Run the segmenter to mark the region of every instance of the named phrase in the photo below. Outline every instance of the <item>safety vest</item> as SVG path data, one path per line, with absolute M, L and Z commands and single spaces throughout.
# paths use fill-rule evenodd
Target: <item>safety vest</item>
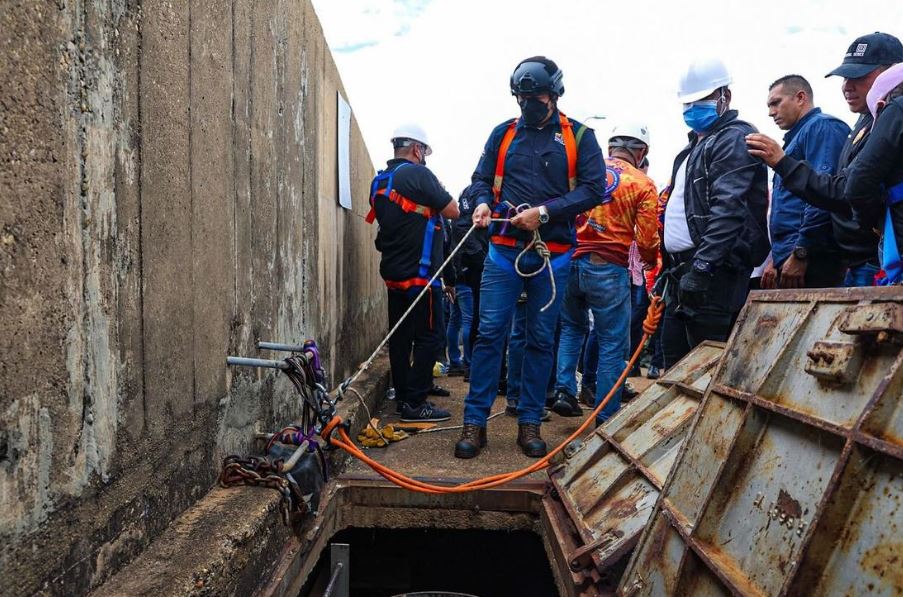
M 500 142 L 492 190 L 494 199 L 492 213 L 493 218 L 501 218 L 505 207 L 501 202 L 501 193 L 504 177 L 505 163 L 510 146 L 516 134 L 516 126 L 519 119 L 515 118 L 509 122 L 508 127 Z M 575 135 L 570 119 L 563 113 L 559 112 L 562 138 L 566 153 L 568 168 L 568 180 L 569 190 L 573 191 L 576 187 L 577 181 L 577 170 L 578 146 L 586 129 L 586 125 L 581 125 Z M 525 241 L 499 234 L 491 236 L 491 243 L 516 248 L 523 248 Z M 562 253 L 571 249 L 572 245 L 553 242 L 545 243 L 551 251 L 557 253 Z
M 417 203 L 397 192 L 393 187 L 393 178 L 395 173 L 402 168 L 411 164 L 404 162 L 394 168 L 378 172 L 377 176 L 372 180 L 369 200 L 371 207 L 370 211 L 366 217 L 366 222 L 372 224 L 376 216 L 375 206 L 377 197 L 382 197 L 395 204 L 406 213 L 414 213 L 427 219 L 424 235 L 418 273 L 416 277 L 400 281 L 384 281 L 387 287 L 394 290 L 407 290 L 411 288 L 426 286 L 429 282 L 430 276 L 429 271 L 432 260 L 432 245 L 436 231 L 441 230 L 441 215 L 433 209 Z M 433 283 L 433 287 L 442 287 L 438 279 Z M 385 186 L 379 186 L 384 182 Z

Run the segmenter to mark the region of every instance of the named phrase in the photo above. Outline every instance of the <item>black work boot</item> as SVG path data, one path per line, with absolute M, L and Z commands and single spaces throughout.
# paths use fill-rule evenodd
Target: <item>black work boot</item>
M 553 411 L 563 417 L 577 417 L 582 416 L 583 412 L 577 401 L 576 397 L 570 395 L 569 393 L 559 389 L 556 393 L 556 399 L 552 407 Z
M 519 425 L 517 443 L 521 448 L 524 454 L 530 457 L 538 458 L 546 455 L 547 451 L 547 447 L 545 442 L 540 435 L 540 424 L 525 423 Z
M 481 449 L 487 445 L 486 427 L 482 427 L 472 424 L 464 424 L 461 437 L 455 446 L 454 456 L 458 458 L 467 459 L 476 457 L 479 453 Z

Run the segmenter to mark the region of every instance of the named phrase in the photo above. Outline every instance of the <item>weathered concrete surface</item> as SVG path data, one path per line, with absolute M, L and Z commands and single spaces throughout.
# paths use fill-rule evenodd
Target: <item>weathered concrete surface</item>
M 354 213 L 343 211 L 336 203 L 335 93 L 343 89 L 309 1 L 62 0 L 53 4 L 32 0 L 0 3 L 0 249 L 0 554 L 0 572 L 11 594 L 74 594 L 98 585 L 164 531 L 167 525 L 210 488 L 224 454 L 249 451 L 254 426 L 275 427 L 299 414 L 289 383 L 272 373 L 224 368 L 226 354 L 255 355 L 255 341 L 318 339 L 333 380 L 347 374 L 376 343 L 386 323 L 370 228 L 363 221 L 372 163 L 354 122 L 352 128 Z

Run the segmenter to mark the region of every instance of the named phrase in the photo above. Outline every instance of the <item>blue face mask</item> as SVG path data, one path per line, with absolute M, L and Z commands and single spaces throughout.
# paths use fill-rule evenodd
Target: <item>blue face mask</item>
M 719 117 L 717 108 L 718 100 L 705 100 L 691 103 L 684 109 L 683 116 L 686 125 L 699 134 L 707 131 L 712 127 Z

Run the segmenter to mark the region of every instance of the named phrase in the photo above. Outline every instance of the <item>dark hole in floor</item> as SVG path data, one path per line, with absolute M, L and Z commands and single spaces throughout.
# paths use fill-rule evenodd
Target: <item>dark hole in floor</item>
M 549 561 L 539 536 L 527 531 L 450 530 L 438 529 L 375 529 L 353 528 L 338 532 L 329 542 L 350 544 L 351 596 L 356 597 L 389 597 L 405 593 L 433 591 L 438 595 L 455 592 L 482 597 L 554 597 L 558 595 Z M 322 594 L 329 580 L 331 570 L 330 551 L 327 546 L 299 597 L 314 597 Z

